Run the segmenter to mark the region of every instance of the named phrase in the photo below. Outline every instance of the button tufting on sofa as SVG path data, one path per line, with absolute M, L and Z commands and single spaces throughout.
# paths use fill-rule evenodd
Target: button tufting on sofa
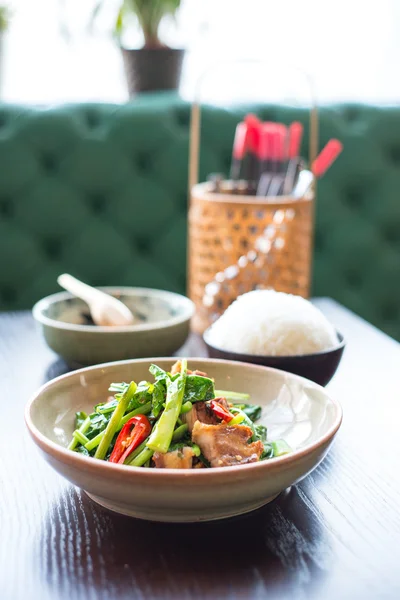
M 315 234 L 314 240 L 314 244 L 315 250 L 319 252 L 323 250 L 324 248 L 325 241 L 324 236 L 321 231 L 316 231 Z
M 46 255 L 51 262 L 56 261 L 60 257 L 62 249 L 62 245 L 59 239 L 53 238 L 43 241 L 43 249 Z
M 400 146 L 396 145 L 394 146 L 390 146 L 387 148 L 385 153 L 388 159 L 394 166 L 399 167 L 400 167 Z
M 145 153 L 141 153 L 136 156 L 135 156 L 133 161 L 134 165 L 139 172 L 144 173 L 148 172 L 151 168 L 151 156 Z
M 0 215 L 4 218 L 8 219 L 13 217 L 15 213 L 15 210 L 14 205 L 12 200 L 8 198 L 3 198 L 1 199 L 0 200 Z
M 44 154 L 41 158 L 41 163 L 42 165 L 44 170 L 50 173 L 54 172 L 57 168 L 57 161 L 54 155 L 55 154 Z
M 86 110 L 85 114 L 85 118 L 86 124 L 88 129 L 92 130 L 98 127 L 100 123 L 100 118 L 99 114 L 93 109 L 89 109 L 91 110 Z
M 398 319 L 399 315 L 399 308 L 398 306 L 395 302 L 391 301 L 382 305 L 381 309 L 381 313 L 384 320 L 388 322 L 392 322 Z
M 104 196 L 100 194 L 91 194 L 88 199 L 88 203 L 91 208 L 91 210 L 93 214 L 98 215 L 104 212 L 107 202 L 107 198 Z
M 140 236 L 142 237 L 136 237 L 132 239 L 132 244 L 136 250 L 137 250 L 142 254 L 147 254 L 149 251 L 151 247 L 151 242 L 148 237 Z
M 398 223 L 394 221 L 389 221 L 386 223 L 382 224 L 382 231 L 383 237 L 386 242 L 390 244 L 396 245 L 400 247 L 400 232 Z
M 186 105 L 185 107 L 181 107 L 175 110 L 174 113 L 175 120 L 178 127 L 182 127 L 182 128 L 186 129 L 189 127 L 190 121 L 190 111 L 189 109 Z
M 364 195 L 363 197 L 363 191 L 361 190 L 356 187 L 352 188 L 349 188 L 345 193 L 344 197 L 346 201 L 347 204 L 352 208 L 359 209 L 362 207 Z
M 352 122 L 356 121 L 359 117 L 360 112 L 357 107 L 353 106 L 348 106 L 350 107 L 344 107 L 342 111 L 342 119 L 348 122 Z
M 358 271 L 354 269 L 350 269 L 345 272 L 345 276 L 346 284 L 352 288 L 355 289 L 360 289 L 362 286 L 362 277 L 359 271 Z
M 2 287 L 0 290 L 0 296 L 1 300 L 5 303 L 14 303 L 16 300 L 17 296 L 16 292 L 13 288 L 9 287 Z

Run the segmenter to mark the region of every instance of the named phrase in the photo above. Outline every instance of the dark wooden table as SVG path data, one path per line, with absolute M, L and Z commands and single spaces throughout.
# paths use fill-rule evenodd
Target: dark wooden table
M 299 485 L 289 490 L 273 503 L 247 516 L 209 524 L 179 525 L 146 523 L 110 513 L 94 504 L 80 491 L 61 479 L 40 457 L 25 430 L 23 411 L 25 403 L 38 386 L 67 370 L 66 365 L 46 348 L 29 313 L 4 314 L 0 316 L 0 370 L 1 374 L 0 443 L 0 600 L 64 600 L 269 598 L 314 598 L 326 600 L 400 598 L 400 345 L 332 301 L 319 299 L 318 305 L 345 336 L 348 342 L 343 361 L 328 390 L 343 404 L 344 422 L 331 452 L 317 470 Z M 204 349 L 199 339 L 192 337 L 181 354 L 204 355 Z

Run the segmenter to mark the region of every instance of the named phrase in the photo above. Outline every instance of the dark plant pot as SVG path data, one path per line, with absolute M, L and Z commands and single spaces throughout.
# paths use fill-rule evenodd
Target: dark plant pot
M 140 92 L 167 90 L 176 90 L 179 86 L 184 55 L 184 49 L 159 48 L 127 49 L 121 48 L 123 58 L 126 77 L 130 96 Z

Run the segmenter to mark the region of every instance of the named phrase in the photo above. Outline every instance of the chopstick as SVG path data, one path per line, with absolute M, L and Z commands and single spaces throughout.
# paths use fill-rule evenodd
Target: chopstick
M 303 133 L 303 125 L 298 122 L 293 122 L 289 128 L 288 158 L 288 159 L 283 187 L 283 194 L 287 195 L 293 190 L 298 173 L 299 167 L 299 162 L 300 150 Z
M 299 197 L 305 194 L 315 178 L 321 177 L 337 158 L 343 147 L 339 140 L 333 139 L 329 141 L 312 164 L 309 170 L 305 168 L 305 164 L 300 155 L 300 151 L 303 134 L 303 125 L 297 121 L 292 122 L 288 127 L 282 123 L 268 122 L 262 122 L 256 115 L 249 113 L 236 127 L 233 146 L 230 173 L 230 178 L 233 182 L 232 193 L 241 193 L 254 194 L 265 197 L 274 197 L 282 195 L 291 195 Z M 215 192 L 220 191 L 223 178 L 218 174 L 214 174 L 208 178 L 213 182 Z M 235 184 L 241 180 L 240 185 Z
M 248 127 L 246 123 L 241 122 L 237 125 L 236 129 L 233 148 L 232 155 L 232 160 L 230 174 L 230 178 L 234 181 L 238 181 L 240 178 L 242 163 L 246 153 L 247 148 L 248 134 Z
M 315 177 L 320 178 L 333 163 L 342 151 L 343 147 L 342 143 L 336 139 L 331 139 L 326 145 L 314 161 L 311 169 Z
M 281 124 L 275 124 L 272 134 L 272 149 L 273 155 L 272 162 L 274 175 L 267 191 L 266 196 L 278 196 L 284 180 L 283 168 L 285 157 L 285 150 L 287 135 L 287 127 Z
M 293 191 L 293 196 L 297 198 L 302 197 L 307 193 L 315 178 L 321 178 L 337 158 L 343 149 L 342 143 L 336 139 L 331 139 L 325 146 L 312 164 L 311 170 L 302 170 L 299 175 L 299 179 Z
M 244 121 L 247 126 L 247 146 L 248 150 L 247 157 L 247 164 L 246 166 L 248 186 L 250 192 L 255 192 L 257 182 L 259 178 L 259 158 L 261 134 L 261 130 L 262 122 L 253 114 L 247 114 Z

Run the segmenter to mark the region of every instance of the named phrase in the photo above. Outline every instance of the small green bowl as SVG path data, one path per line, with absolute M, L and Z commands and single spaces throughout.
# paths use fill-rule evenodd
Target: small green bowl
M 130 308 L 137 320 L 137 324 L 119 327 L 103 327 L 90 324 L 89 310 L 86 303 L 66 292 L 57 293 L 40 300 L 33 308 L 33 316 L 41 326 L 46 342 L 53 351 L 64 358 L 66 362 L 72 366 L 83 366 L 134 358 L 144 358 L 154 356 L 169 356 L 178 350 L 188 338 L 191 318 L 194 312 L 194 306 L 191 300 L 179 294 L 155 289 L 123 287 L 105 287 L 100 289 L 116 297 Z

